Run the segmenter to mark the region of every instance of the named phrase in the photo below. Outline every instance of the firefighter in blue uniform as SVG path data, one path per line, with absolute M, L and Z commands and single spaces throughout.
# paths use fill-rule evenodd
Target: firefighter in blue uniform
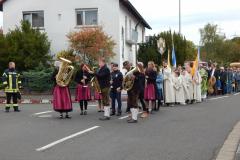
M 5 91 L 7 100 L 6 105 L 5 111 L 8 112 L 9 112 L 11 106 L 12 106 L 15 112 L 19 112 L 18 99 L 20 92 L 19 93 L 19 88 L 21 88 L 21 83 L 20 74 L 18 73 L 17 72 L 15 68 L 15 64 L 14 62 L 10 62 L 9 64 L 9 68 L 5 70 L 2 77 L 3 77 L 3 84 L 5 87 Z M 12 99 L 12 103 L 11 101 Z

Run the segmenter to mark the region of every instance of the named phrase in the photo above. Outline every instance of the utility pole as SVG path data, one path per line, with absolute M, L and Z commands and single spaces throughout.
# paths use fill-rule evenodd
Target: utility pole
M 179 0 L 179 34 L 181 34 L 181 0 Z

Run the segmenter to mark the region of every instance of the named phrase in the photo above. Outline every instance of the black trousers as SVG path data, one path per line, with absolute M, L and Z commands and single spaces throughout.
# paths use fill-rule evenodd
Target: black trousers
M 142 106 L 143 111 L 147 111 L 146 105 L 144 99 L 144 90 L 141 90 L 139 93 L 139 99 Z
M 8 110 L 11 106 L 11 104 L 13 104 L 13 107 L 16 108 L 18 107 L 18 94 L 16 93 L 6 93 L 7 103 L 6 102 L 6 107 Z M 13 103 L 11 103 L 11 99 L 12 101 Z

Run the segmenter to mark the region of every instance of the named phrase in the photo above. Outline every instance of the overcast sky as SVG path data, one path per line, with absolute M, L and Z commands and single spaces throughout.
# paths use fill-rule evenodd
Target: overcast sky
M 218 24 L 221 29 L 221 32 L 226 33 L 227 38 L 231 38 L 235 35 L 240 36 L 240 0 L 181 0 L 182 6 L 182 32 L 188 39 L 194 41 L 197 45 L 200 39 L 199 29 L 209 22 L 211 23 Z M 148 22 L 149 22 L 153 29 L 152 31 L 148 31 L 148 34 L 153 34 L 170 29 L 178 31 L 178 15 L 179 11 L 178 8 L 179 0 L 130 0 Z
M 199 29 L 209 22 L 211 23 L 218 24 L 221 29 L 221 32 L 226 33 L 227 38 L 231 38 L 235 35 L 240 36 L 240 0 L 182 0 L 182 32 L 188 39 L 194 41 L 197 45 L 200 39 Z M 130 0 L 142 15 L 148 22 L 152 26 L 153 30 L 147 32 L 147 34 L 153 34 L 170 29 L 178 31 L 178 4 L 179 0 Z M 2 25 L 2 13 L 0 13 L 0 25 Z

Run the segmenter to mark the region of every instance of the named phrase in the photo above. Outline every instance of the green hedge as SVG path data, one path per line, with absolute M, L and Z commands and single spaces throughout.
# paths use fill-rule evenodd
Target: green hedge
M 23 86 L 25 89 L 25 90 L 34 91 L 41 92 L 46 91 L 50 91 L 53 85 L 51 78 L 53 72 L 53 68 L 45 68 L 41 67 L 34 70 L 31 70 L 27 72 L 23 72 L 22 74 Z

